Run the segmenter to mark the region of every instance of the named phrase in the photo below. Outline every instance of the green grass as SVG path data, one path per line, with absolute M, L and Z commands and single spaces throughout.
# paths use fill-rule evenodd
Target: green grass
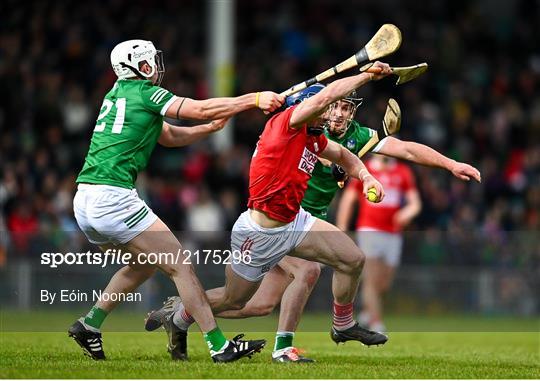
M 317 360 L 317 364 L 272 364 L 270 360 L 273 332 L 252 332 L 247 335 L 252 338 L 266 338 L 269 342 L 268 347 L 250 360 L 244 359 L 232 364 L 213 364 L 208 355 L 206 345 L 198 332 L 190 333 L 190 361 L 186 363 L 173 363 L 165 350 L 165 334 L 161 331 L 152 333 L 136 332 L 105 332 L 104 343 L 108 359 L 104 362 L 95 362 L 83 356 L 78 346 L 63 332 L 6 332 L 17 327 L 27 326 L 28 315 L 3 311 L 0 317 L 0 378 L 270 378 L 540 378 L 540 340 L 537 320 L 519 321 L 503 320 L 512 327 L 520 327 L 529 332 L 501 332 L 501 322 L 487 319 L 451 317 L 449 322 L 488 328 L 497 326 L 500 332 L 391 332 L 389 341 L 385 346 L 368 348 L 352 341 L 338 347 L 331 341 L 327 332 L 306 332 L 304 328 L 327 323 L 327 319 L 320 316 L 306 316 L 303 321 L 304 329 L 297 334 L 294 344 L 307 350 L 309 356 Z M 135 320 L 120 312 L 115 318 L 113 314 L 106 324 L 110 329 L 140 327 L 141 321 L 139 314 Z M 32 313 L 33 320 L 47 326 L 52 322 L 64 323 L 73 319 L 73 313 L 41 313 Z M 274 326 L 275 316 L 258 321 L 253 319 L 242 321 L 243 329 L 257 331 L 262 327 Z M 429 327 L 437 322 L 437 318 L 416 318 L 416 324 Z

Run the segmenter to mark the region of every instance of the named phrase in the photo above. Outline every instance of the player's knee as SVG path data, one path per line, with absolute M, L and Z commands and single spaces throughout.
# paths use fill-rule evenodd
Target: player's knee
M 319 264 L 314 262 L 309 262 L 301 268 L 297 274 L 294 274 L 296 279 L 297 278 L 304 282 L 309 288 L 313 288 L 318 280 L 321 272 L 321 268 Z
M 345 260 L 343 264 L 343 271 L 350 274 L 360 274 L 363 268 L 365 261 L 365 255 L 359 250 L 354 254 L 356 255 L 352 255 Z

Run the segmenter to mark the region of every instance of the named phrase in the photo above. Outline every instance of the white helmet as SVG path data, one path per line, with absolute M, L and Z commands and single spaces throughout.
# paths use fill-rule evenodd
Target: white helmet
M 156 49 L 153 43 L 150 41 L 136 39 L 122 42 L 115 46 L 110 55 L 112 67 L 115 73 L 119 79 L 123 79 L 139 77 L 143 79 L 147 79 L 153 76 L 157 72 L 159 74 L 156 83 L 160 84 L 164 74 L 164 66 L 162 52 Z M 141 71 L 139 64 L 146 62 L 152 67 L 152 71 L 147 74 Z

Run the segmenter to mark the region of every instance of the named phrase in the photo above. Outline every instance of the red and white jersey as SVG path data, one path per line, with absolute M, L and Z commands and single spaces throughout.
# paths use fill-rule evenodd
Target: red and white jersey
M 250 166 L 248 208 L 258 209 L 266 213 L 270 218 L 287 223 L 292 222 L 300 209 L 300 204 L 304 196 L 309 180 L 317 162 L 318 155 L 326 148 L 328 141 L 325 135 L 313 136 L 307 134 L 307 125 L 294 129 L 289 126 L 290 119 L 295 105 L 275 115 L 268 121 L 256 147 Z
M 356 226 L 356 230 L 373 230 L 394 233 L 400 232 L 401 228 L 394 223 L 394 216 L 398 210 L 402 207 L 404 196 L 408 191 L 416 188 L 414 176 L 410 167 L 402 163 L 398 162 L 386 166 L 385 170 L 379 170 L 375 168 L 371 160 L 366 163 L 366 166 L 372 175 L 382 184 L 385 193 L 385 197 L 381 203 L 370 203 L 363 195 L 363 187 L 361 182 L 356 180 L 349 185 L 355 187 L 359 193 L 360 205 Z

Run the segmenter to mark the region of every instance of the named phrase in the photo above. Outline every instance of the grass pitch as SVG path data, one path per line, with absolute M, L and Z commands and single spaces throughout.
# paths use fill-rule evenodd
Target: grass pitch
M 28 329 L 25 318 L 55 328 L 62 327 L 66 329 L 74 318 L 73 313 L 34 313 L 28 316 L 11 312 L 2 312 L 0 318 L 0 378 L 254 378 L 540 378 L 540 339 L 537 320 L 511 321 L 506 319 L 506 323 L 529 332 L 394 332 L 385 346 L 367 348 L 356 342 L 350 342 L 337 346 L 331 341 L 327 332 L 310 332 L 300 331 L 295 339 L 295 345 L 306 349 L 308 356 L 317 360 L 316 364 L 271 364 L 272 331 L 247 333 L 248 338 L 266 338 L 268 343 L 265 349 L 250 360 L 246 358 L 231 364 L 213 364 L 201 335 L 195 331 L 190 334 L 190 362 L 172 362 L 165 351 L 166 339 L 163 331 L 151 333 L 139 332 L 104 332 L 104 346 L 109 360 L 102 362 L 96 362 L 82 355 L 82 351 L 64 331 L 50 332 L 11 332 L 16 329 Z M 125 330 L 141 326 L 143 317 L 119 313 L 110 317 L 109 330 Z M 499 321 L 492 322 L 468 318 L 461 318 L 464 329 L 474 322 L 479 326 L 502 328 Z M 303 326 L 318 325 L 323 317 L 306 315 L 303 320 Z M 257 327 L 276 324 L 276 316 L 257 322 Z M 433 319 L 423 318 L 423 325 L 434 324 Z M 243 323 L 244 330 L 258 330 Z M 460 322 L 459 318 L 454 318 L 456 324 Z

